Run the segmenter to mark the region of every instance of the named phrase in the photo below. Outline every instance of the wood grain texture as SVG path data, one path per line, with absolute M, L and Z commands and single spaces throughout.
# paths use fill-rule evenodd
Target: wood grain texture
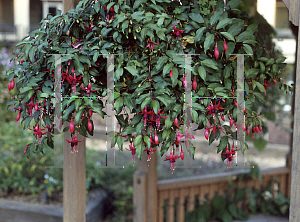
M 293 138 L 293 142 L 292 161 L 291 184 L 291 191 L 290 208 L 290 212 L 289 221 L 292 222 L 300 221 L 300 186 L 299 188 L 300 180 L 300 173 L 299 169 L 300 159 L 299 151 L 300 137 L 299 138 L 300 132 L 300 85 L 299 87 L 300 81 L 300 47 L 297 48 L 297 56 L 296 75 L 295 100 L 294 117 Z M 291 10 L 293 5 L 295 7 L 299 5 L 294 4 L 296 3 L 292 4 L 290 0 L 290 6 L 289 15 L 291 12 L 293 17 L 293 13 Z M 300 41 L 300 36 L 298 33 L 298 46 Z M 299 10 L 299 7 L 296 8 Z M 296 2 L 299 3 L 299 1 Z
M 134 201 L 134 222 L 138 222 L 142 221 L 145 222 L 158 221 L 158 214 L 162 212 L 157 207 L 158 203 L 157 180 L 157 155 L 158 155 L 155 151 L 151 156 L 151 160 L 148 167 L 147 157 L 146 153 L 143 153 L 141 161 L 138 158 L 137 163 L 137 170 L 134 175 L 134 183 L 133 181 L 134 189 L 134 193 L 133 197 Z M 142 177 L 143 178 L 142 182 L 137 179 Z M 138 192 L 135 190 L 138 189 Z
M 70 144 L 65 139 L 71 140 L 71 136 L 69 131 L 64 133 L 64 145 L 63 184 L 63 198 L 64 222 L 86 222 L 86 156 L 85 137 L 78 135 L 78 140 L 85 140 L 82 142 L 78 143 L 78 154 L 72 154 Z

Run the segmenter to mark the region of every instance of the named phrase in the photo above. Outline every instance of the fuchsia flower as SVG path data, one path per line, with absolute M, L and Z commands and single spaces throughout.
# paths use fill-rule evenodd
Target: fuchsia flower
M 32 130 L 34 131 L 36 142 L 37 140 L 37 135 L 39 138 L 39 144 L 41 144 L 41 139 L 43 134 L 44 135 L 48 133 L 49 132 L 42 132 L 43 130 L 47 130 L 45 129 L 41 129 L 41 126 L 38 126 L 37 122 L 36 125 L 33 129 L 28 128 L 30 129 L 28 130 Z
M 270 87 L 272 85 L 267 83 L 269 82 L 266 80 L 264 80 L 264 86 L 265 90 L 264 95 L 265 97 L 266 93 L 267 87 Z
M 170 77 L 172 77 L 173 73 L 171 69 L 170 73 Z
M 148 152 L 147 153 L 147 157 L 148 165 L 149 167 L 149 162 L 151 159 L 151 155 L 154 151 L 155 152 L 157 151 L 151 147 L 149 148 L 147 147 L 144 151 Z M 151 138 L 151 135 L 150 136 Z
M 134 166 L 135 159 L 136 149 L 134 146 L 133 142 L 132 141 L 130 146 L 129 144 L 129 149 L 125 148 L 126 150 L 131 151 L 132 156 L 133 166 Z
M 176 34 L 176 36 L 180 36 L 181 39 L 182 37 L 181 33 L 185 32 L 183 31 L 185 30 L 179 30 L 173 23 L 173 26 L 174 32 L 171 33 Z
M 189 139 L 195 139 L 195 137 L 189 133 L 189 130 L 187 126 L 185 133 L 184 137 L 185 136 L 186 147 L 187 146 L 188 148 L 189 144 Z
M 152 42 L 149 38 L 149 42 L 147 46 L 146 47 L 146 48 L 150 46 L 152 51 L 153 51 L 154 44 L 155 45 L 159 45 L 159 43 L 156 43 Z
M 77 82 L 79 83 L 81 82 L 80 78 L 81 80 L 82 76 L 81 74 L 79 77 L 76 77 L 76 72 L 75 74 L 73 67 L 72 70 L 73 74 L 74 72 L 73 76 L 73 78 L 70 74 L 68 79 L 67 79 L 69 83 L 73 86 L 73 93 L 76 93 L 76 86 Z
M 215 116 L 215 112 L 219 110 L 223 110 L 225 108 L 220 107 L 220 100 L 219 102 L 216 106 L 216 102 L 214 106 L 212 102 L 211 103 L 207 108 L 206 110 L 208 111 L 207 115 L 208 115 L 212 114 L 214 118 Z
M 90 27 L 89 27 L 85 25 L 83 26 L 88 30 L 89 34 L 92 30 L 93 28 L 93 24 L 92 22 Z
M 85 92 L 86 90 L 87 96 L 88 98 L 90 93 L 91 92 L 95 92 L 98 90 L 91 90 L 91 83 L 88 83 L 88 87 L 86 88 L 85 88 L 81 85 L 80 84 L 81 90 L 82 88 Z
M 175 169 L 175 160 L 179 158 L 180 158 L 180 156 L 176 156 L 175 153 L 175 151 L 173 151 L 173 155 L 172 156 L 172 151 L 170 151 L 170 156 L 168 157 L 169 156 L 165 156 L 165 160 L 163 161 L 165 161 L 169 160 L 171 164 L 170 170 L 171 168 L 171 174 L 173 174 L 173 170 Z
M 225 155 L 225 157 L 227 160 L 227 170 L 229 165 L 230 168 L 232 166 L 232 162 L 234 158 L 234 156 L 233 156 L 237 150 L 232 149 L 232 150 L 229 151 L 228 149 L 228 145 L 226 148 L 226 152 L 221 154 L 221 155 Z
M 76 134 L 74 138 L 72 135 L 72 140 L 70 141 L 66 139 L 67 142 L 70 143 L 71 143 L 71 152 L 73 155 L 73 148 L 75 145 L 75 149 L 76 157 L 78 152 L 77 144 L 78 146 L 78 142 L 81 142 L 85 140 L 80 141 L 77 140 L 77 136 Z

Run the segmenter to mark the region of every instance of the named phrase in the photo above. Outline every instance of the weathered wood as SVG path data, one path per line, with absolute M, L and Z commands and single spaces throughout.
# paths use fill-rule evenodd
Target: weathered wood
M 157 201 L 157 168 L 156 170 L 157 164 L 157 155 L 155 151 L 151 156 L 151 160 L 148 167 L 147 155 L 143 152 L 142 160 L 137 160 L 137 170 L 134 175 L 134 179 L 133 183 L 134 187 L 134 216 L 134 221 L 137 222 L 141 221 L 146 222 L 157 221 L 158 216 Z M 143 183 L 140 183 L 137 179 L 143 177 Z M 140 192 L 135 192 L 137 188 Z M 145 218 L 142 221 L 141 218 Z
M 173 189 L 169 191 L 168 205 L 167 216 L 167 222 L 174 222 L 174 216 L 175 210 L 174 203 L 175 205 L 175 200 L 174 196 L 176 195 L 176 190 Z
M 300 25 L 299 24 L 299 8 L 300 4 L 299 0 L 282 0 L 286 6 L 289 11 L 289 20 L 296 26 Z
M 178 206 L 177 211 L 178 212 L 177 217 L 177 221 L 184 221 L 184 207 L 185 199 L 184 195 L 182 191 L 182 189 L 180 189 L 179 194 Z
M 168 197 L 168 191 L 162 191 L 164 192 L 159 192 L 158 196 L 159 202 L 158 207 L 159 205 L 158 212 L 158 222 L 163 222 L 164 220 L 163 221 L 164 217 L 164 208 L 163 210 L 164 204 L 164 199 L 165 201 Z
M 299 212 L 300 204 L 300 191 L 299 187 L 300 181 L 300 173 L 299 169 L 300 159 L 299 150 L 300 136 L 299 138 L 300 132 L 300 84 L 300 47 L 298 47 L 297 51 L 296 79 L 295 88 L 295 99 L 294 116 L 293 139 L 292 163 L 291 182 L 291 192 L 290 207 L 289 222 L 295 222 L 300 220 L 300 210 Z M 295 15 L 295 10 L 298 9 L 298 24 L 294 24 L 299 26 L 299 1 L 293 2 L 290 0 L 290 6 L 289 11 L 290 17 Z M 298 33 L 298 46 L 300 42 L 300 36 Z M 298 7 L 293 9 L 292 7 Z
M 133 202 L 134 206 L 134 221 L 147 221 L 146 216 L 147 207 L 146 209 L 147 204 L 147 188 L 146 183 L 147 185 L 146 178 L 146 172 L 138 171 L 134 173 L 134 180 L 133 184 L 134 188 Z
M 63 202 L 64 218 L 64 222 L 86 222 L 86 160 L 86 152 L 85 141 L 78 143 L 78 152 L 77 157 L 75 153 L 71 154 L 71 148 L 70 144 L 65 139 L 71 140 L 71 135 L 69 131 L 64 133 L 64 151 L 63 174 Z M 86 138 L 79 134 L 77 139 L 80 141 Z

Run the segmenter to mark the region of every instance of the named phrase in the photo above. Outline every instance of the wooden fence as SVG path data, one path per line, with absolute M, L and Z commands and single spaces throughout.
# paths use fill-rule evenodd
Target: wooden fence
M 195 208 L 195 199 L 200 204 L 202 204 L 204 200 L 211 201 L 216 194 L 223 195 L 228 189 L 229 180 L 233 180 L 235 184 L 238 183 L 236 179 L 238 175 L 249 172 L 249 171 L 239 171 L 210 175 L 205 175 L 196 177 L 161 180 L 157 182 L 157 208 L 158 222 L 164 222 L 165 217 L 167 222 L 184 222 L 185 213 L 191 211 Z M 246 182 L 242 181 L 239 187 L 246 187 L 246 186 L 257 189 L 265 187 L 271 179 L 276 179 L 278 183 L 272 183 L 274 190 L 273 196 L 274 194 L 275 196 L 278 189 L 284 196 L 289 196 L 290 188 L 290 167 L 282 167 L 280 168 L 262 169 L 262 183 L 257 179 L 255 180 L 251 179 Z M 176 205 L 174 204 L 176 199 Z

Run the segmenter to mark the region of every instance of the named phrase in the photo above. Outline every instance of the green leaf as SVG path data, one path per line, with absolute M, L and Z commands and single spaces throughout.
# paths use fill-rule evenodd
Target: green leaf
M 236 41 L 237 42 L 242 42 L 246 40 L 250 39 L 251 36 L 253 36 L 253 31 L 245 31 L 241 33 L 240 33 L 237 38 Z
M 117 80 L 119 81 L 120 78 L 123 74 L 123 68 L 118 68 L 115 73 L 116 79 Z M 129 70 L 128 69 L 128 71 L 129 71 Z
M 148 136 L 144 136 L 143 138 L 145 143 L 146 143 L 147 147 L 150 148 L 151 146 L 150 138 Z
M 200 41 L 201 38 L 203 34 L 204 30 L 206 30 L 206 27 L 203 27 L 199 28 L 196 32 L 196 36 L 195 34 L 194 41 L 195 43 L 199 41 Z
M 165 123 L 166 129 L 168 129 L 172 126 L 173 122 L 171 121 L 170 117 L 166 119 L 165 118 Z
M 124 68 L 134 76 L 138 76 L 138 72 L 135 66 L 128 66 Z
M 165 65 L 169 58 L 167 57 L 169 56 L 164 56 L 160 58 L 157 63 L 155 68 L 158 70 L 160 70 L 161 69 L 163 65 Z
M 169 74 L 174 65 L 173 63 L 168 63 L 168 64 L 164 66 L 163 71 L 163 76 L 164 78 L 166 74 Z
M 251 46 L 250 46 L 247 44 L 243 44 L 243 47 L 246 53 L 249 54 L 253 54 L 253 50 L 252 50 Z
M 120 97 L 116 99 L 114 103 L 114 106 L 117 111 L 118 112 L 123 106 L 123 97 Z
M 226 6 L 227 11 L 230 7 L 230 9 L 234 9 L 241 4 L 242 0 L 231 0 L 231 2 L 230 0 Z
M 206 38 L 204 44 L 204 52 L 206 52 L 210 47 L 213 43 L 214 41 L 214 34 L 208 33 L 207 32 Z
M 203 80 L 204 82 L 206 79 L 206 71 L 204 67 L 203 66 L 199 66 L 198 68 L 198 72 L 200 76 Z
M 79 108 L 82 103 L 82 99 L 76 99 L 75 102 L 75 109 L 77 112 Z
M 220 32 L 223 36 L 227 38 L 228 40 L 235 41 L 234 37 L 233 36 L 233 35 L 228 32 Z
M 155 113 L 156 114 L 158 115 L 158 111 L 160 107 L 159 104 L 160 103 L 156 100 L 152 100 L 152 106 Z
M 144 109 L 146 105 L 148 105 L 152 98 L 151 97 L 148 97 L 142 102 L 141 107 L 142 111 Z
M 22 94 L 32 89 L 32 87 L 27 87 L 27 86 L 23 88 L 20 90 L 20 93 Z
M 232 19 L 230 18 L 227 18 L 220 20 L 216 28 L 217 29 L 219 29 L 223 28 L 227 25 L 232 23 Z
M 134 9 L 138 8 L 142 3 L 146 3 L 148 1 L 146 0 L 137 0 L 134 2 L 133 9 Z
M 77 113 L 76 111 L 75 120 L 76 124 L 79 124 L 80 118 L 82 116 L 84 109 L 80 109 Z
M 277 65 L 279 63 L 283 63 L 285 61 L 286 57 L 282 56 L 276 59 L 276 61 Z
M 227 147 L 228 141 L 228 136 L 223 136 L 220 141 L 219 145 L 218 146 L 217 153 L 221 152 L 221 151 Z
M 112 29 L 112 28 L 107 29 L 105 26 L 103 29 L 102 27 L 101 34 L 103 37 L 106 37 L 108 34 Z M 124 23 L 123 22 L 123 24 L 124 24 Z
M 144 11 L 137 11 L 132 14 L 132 19 L 137 20 L 139 22 L 146 17 L 142 16 L 144 13 Z M 124 19 L 126 18 L 124 17 L 123 17 Z
M 163 130 L 162 139 L 164 140 L 170 135 L 171 131 L 170 127 L 169 129 L 167 129 Z
M 258 89 L 262 92 L 265 92 L 265 88 L 264 87 L 261 83 L 257 82 L 256 81 L 256 85 Z M 254 81 L 253 80 L 253 82 L 254 82 Z
M 267 141 L 265 140 L 261 137 L 257 138 L 254 138 L 254 145 L 257 150 L 261 152 L 262 151 L 263 151 L 267 144 Z
M 116 137 L 118 138 L 116 138 L 118 146 L 120 150 L 123 150 L 123 138 L 120 134 L 119 136 Z
M 227 32 L 231 34 L 232 36 L 236 36 L 244 27 L 244 21 L 240 21 L 239 23 L 235 23 L 229 28 Z
M 211 59 L 206 59 L 202 61 L 201 64 L 202 65 L 203 65 L 216 70 L 218 69 L 218 65 L 217 65 L 216 61 L 215 61 Z
M 204 20 L 202 16 L 200 15 L 202 14 L 190 13 L 189 12 L 189 17 L 194 21 L 201 24 L 202 23 L 204 23 Z
M 215 13 L 211 16 L 210 20 L 210 24 L 213 25 L 219 20 L 222 13 L 223 13 L 224 9 L 220 9 L 220 10 L 213 12 Z
M 166 40 L 165 33 L 161 30 L 157 31 L 156 32 L 157 35 L 160 39 L 165 40 Z
M 142 135 L 138 135 L 134 140 L 134 146 L 136 147 L 140 144 L 142 143 L 142 138 L 143 140 Z

